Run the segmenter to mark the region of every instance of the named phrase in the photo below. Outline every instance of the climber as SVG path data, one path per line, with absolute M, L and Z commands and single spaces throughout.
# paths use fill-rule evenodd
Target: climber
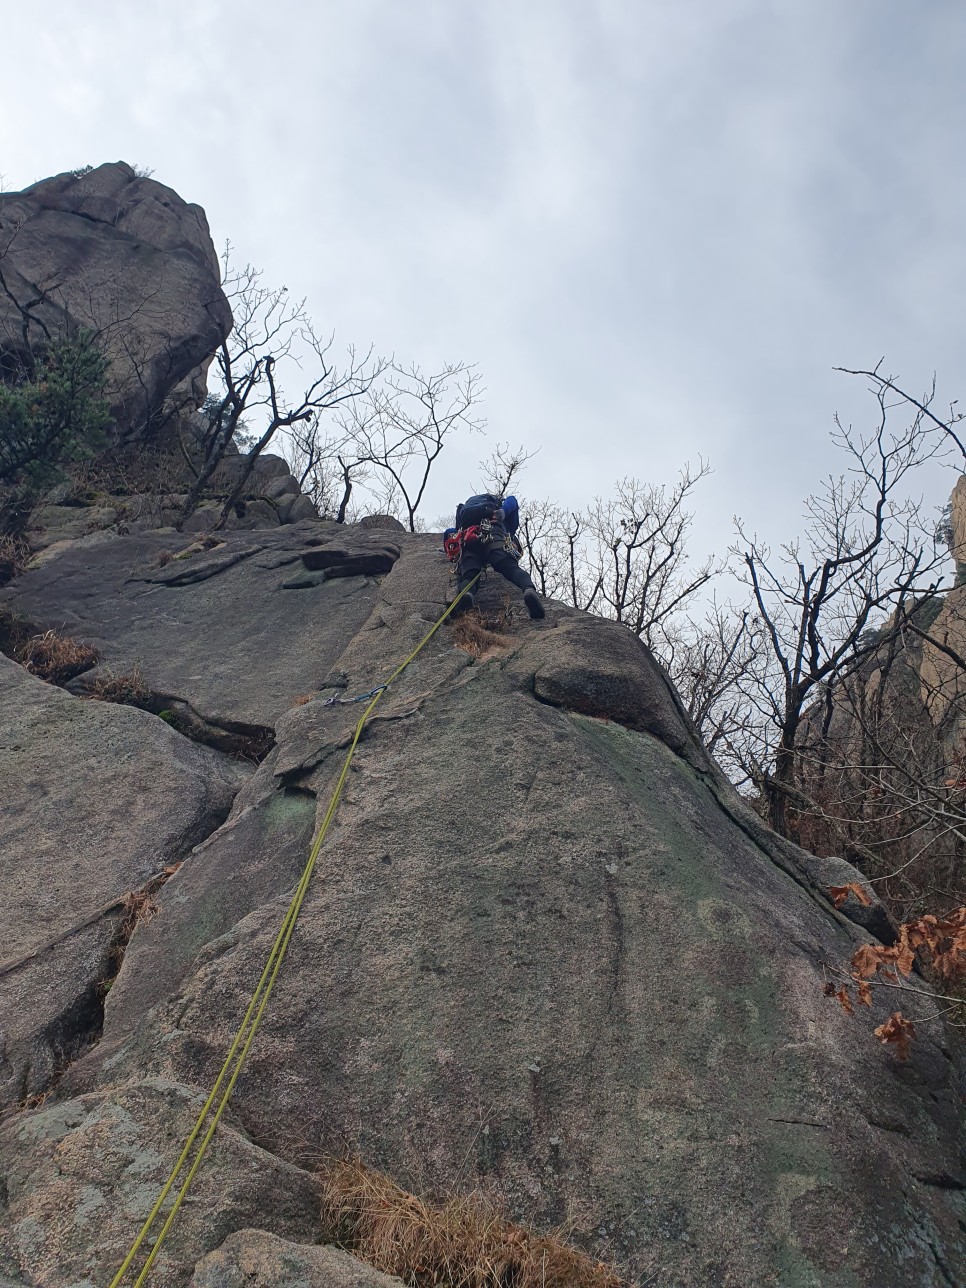
M 544 618 L 545 611 L 531 577 L 518 565 L 524 549 L 515 535 L 519 525 L 519 508 L 515 496 L 501 498 L 488 493 L 471 497 L 457 508 L 454 528 L 446 529 L 444 544 L 449 559 L 457 561 L 458 592 L 463 590 L 488 565 L 521 589 L 528 614 L 533 619 Z M 472 592 L 467 592 L 460 601 L 456 612 L 476 607 Z

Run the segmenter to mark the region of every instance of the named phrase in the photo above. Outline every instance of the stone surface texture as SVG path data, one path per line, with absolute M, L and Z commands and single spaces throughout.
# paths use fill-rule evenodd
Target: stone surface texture
M 353 1150 L 415 1192 L 495 1190 L 514 1216 L 546 1229 L 566 1224 L 582 1247 L 616 1262 L 631 1284 L 803 1288 L 948 1288 L 966 1281 L 959 1071 L 951 1036 L 926 1022 L 905 1065 L 871 1037 L 891 1007 L 849 1018 L 822 992 L 825 962 L 839 968 L 869 933 L 832 909 L 799 850 L 777 839 L 741 804 L 702 749 L 661 668 L 628 632 L 555 605 L 535 624 L 514 597 L 504 644 L 484 661 L 459 646 L 459 629 L 444 625 L 386 694 L 362 738 L 282 971 L 215 1147 L 159 1268 L 164 1287 L 376 1283 L 372 1275 L 325 1250 L 312 1177 L 295 1162 Z M 149 688 L 191 706 L 203 726 L 270 727 L 275 745 L 239 791 L 226 823 L 203 839 L 156 896 L 154 917 L 135 928 L 104 1006 L 102 1039 L 73 1058 L 46 1104 L 11 1114 L 0 1131 L 0 1269 L 46 1288 L 108 1283 L 221 1064 L 279 927 L 312 832 L 325 810 L 362 707 L 339 703 L 380 685 L 440 616 L 453 589 L 438 536 L 306 522 L 269 532 L 229 532 L 223 545 L 177 560 L 180 538 L 152 531 L 70 548 L 7 587 L 0 603 L 41 627 L 58 624 L 101 648 L 110 667 L 140 663 Z M 90 831 L 124 827 L 131 807 L 110 789 L 89 792 Z M 79 881 L 66 830 L 47 864 L 53 877 Z M 481 592 L 483 611 L 500 607 L 505 587 L 494 574 Z M 82 700 L 56 693 L 51 700 L 88 711 Z
M 99 988 L 112 973 L 111 959 L 126 921 L 125 897 L 136 893 L 221 825 L 247 773 L 240 765 L 179 736 L 161 720 L 143 711 L 74 697 L 30 675 L 0 655 L 0 818 L 3 822 L 0 879 L 0 1105 L 10 1106 L 46 1092 L 62 1068 L 98 1033 L 102 1003 Z
M 378 1271 L 344 1252 L 332 1247 L 296 1244 L 262 1230 L 248 1229 L 231 1235 L 222 1246 L 199 1262 L 189 1288 L 401 1288 L 401 1280 Z
M 30 338 L 36 343 L 44 325 L 53 335 L 67 326 L 96 331 L 110 359 L 109 397 L 122 436 L 134 440 L 148 433 L 165 403 L 194 409 L 206 395 L 205 373 L 210 356 L 232 328 L 231 311 L 220 284 L 219 266 L 203 209 L 183 201 L 174 191 L 118 161 L 77 174 L 67 173 L 40 182 L 21 192 L 0 194 L 0 268 L 5 288 L 0 294 L 0 346 L 22 346 L 24 303 L 39 300 L 31 309 Z
M 45 1106 L 0 1125 L 5 1187 L 5 1219 L 0 1234 L 0 1263 L 23 1264 L 26 1282 L 67 1288 L 102 1288 L 116 1273 L 150 1209 L 205 1098 L 195 1089 L 147 1077 L 130 1086 Z M 185 1202 L 177 1224 L 151 1270 L 151 1288 L 179 1288 L 187 1282 L 192 1266 L 233 1232 L 270 1212 L 273 1231 L 283 1237 L 309 1242 L 318 1227 L 318 1184 L 312 1175 L 255 1146 L 235 1123 L 221 1126 L 204 1163 L 218 1202 Z

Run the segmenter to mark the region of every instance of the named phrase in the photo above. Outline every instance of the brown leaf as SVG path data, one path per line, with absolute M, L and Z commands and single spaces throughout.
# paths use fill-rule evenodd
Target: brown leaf
M 871 906 L 872 901 L 861 885 L 857 883 L 848 883 L 841 886 L 829 886 L 827 889 L 835 908 L 841 908 L 851 893 L 863 906 Z
M 872 991 L 871 986 L 867 981 L 863 980 L 857 983 L 856 990 L 859 1003 L 867 1007 L 871 1008 L 872 1004 Z
M 875 1029 L 874 1033 L 881 1043 L 894 1045 L 899 1059 L 904 1062 L 909 1057 L 911 1041 L 915 1039 L 916 1033 L 914 1024 L 903 1016 L 901 1012 L 897 1010 L 886 1022 Z
M 847 988 L 842 985 L 838 990 L 833 993 L 846 1015 L 852 1015 L 854 1011 Z
M 875 975 L 886 960 L 884 954 L 889 950 L 869 944 L 863 944 L 856 950 L 851 959 L 852 973 L 859 979 L 868 979 Z
M 914 952 L 908 944 L 900 942 L 893 950 L 895 953 L 895 964 L 898 970 L 907 977 L 911 974 L 915 963 L 915 956 Z

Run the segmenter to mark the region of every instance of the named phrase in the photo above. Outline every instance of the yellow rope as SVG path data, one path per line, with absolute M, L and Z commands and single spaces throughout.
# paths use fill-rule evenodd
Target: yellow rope
M 141 1288 L 196 1174 L 237 1081 L 281 967 L 324 840 L 335 814 L 356 748 L 369 716 L 389 687 L 411 663 L 435 634 L 478 578 L 474 578 L 453 600 L 421 642 L 398 667 L 366 706 L 358 722 L 331 799 L 295 891 L 242 1021 L 207 1099 L 186 1140 L 180 1155 L 122 1264 L 108 1287 L 118 1288 L 147 1237 L 203 1129 L 204 1135 L 164 1222 L 134 1283 L 134 1288 Z M 219 1098 L 219 1092 L 227 1076 L 227 1082 Z M 214 1105 L 210 1123 L 204 1126 Z

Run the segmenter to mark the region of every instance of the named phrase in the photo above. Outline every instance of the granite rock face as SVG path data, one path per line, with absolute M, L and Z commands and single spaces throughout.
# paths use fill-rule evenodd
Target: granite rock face
M 222 1246 L 199 1262 L 189 1288 L 401 1288 L 401 1281 L 378 1271 L 344 1252 L 331 1247 L 308 1246 L 281 1239 L 263 1230 L 243 1230 L 229 1237 Z
M 121 438 L 136 440 L 149 434 L 161 409 L 195 408 L 205 399 L 207 361 L 232 327 L 231 311 L 220 284 L 219 266 L 202 208 L 183 201 L 174 191 L 119 162 L 44 180 L 21 192 L 0 194 L 0 349 L 42 343 L 45 327 L 51 335 L 77 326 L 97 333 L 110 360 L 108 393 Z
M 0 1129 L 4 1166 L 4 1224 L 0 1234 L 0 1264 L 22 1265 L 30 1285 L 103 1285 L 113 1277 L 150 1210 L 180 1146 L 205 1098 L 195 1089 L 147 1077 L 129 1086 L 50 1105 L 7 1121 Z M 309 1242 L 317 1227 L 319 1194 L 315 1179 L 308 1173 L 256 1147 L 236 1124 L 223 1126 L 205 1162 L 210 1184 L 217 1188 L 217 1205 L 186 1203 L 170 1239 L 152 1269 L 150 1283 L 162 1288 L 184 1285 L 194 1263 L 257 1215 L 280 1237 Z
M 0 1105 L 7 1108 L 47 1093 L 64 1067 L 99 1036 L 103 1010 L 102 986 L 115 972 L 113 957 L 129 926 L 130 899 L 159 879 L 223 822 L 246 775 L 240 765 L 178 735 L 163 721 L 143 711 L 76 698 L 28 674 L 19 666 L 0 655 L 0 816 L 3 820 L 0 895 Z
M 416 1192 L 485 1187 L 503 1195 L 513 1215 L 547 1229 L 565 1222 L 595 1255 L 614 1259 L 631 1282 L 796 1288 L 947 1288 L 966 1279 L 959 1068 L 948 1033 L 927 1023 L 903 1066 L 870 1035 L 889 1008 L 851 1019 L 822 993 L 824 963 L 839 967 L 869 934 L 832 909 L 799 850 L 777 839 L 738 801 L 700 745 L 660 666 L 623 630 L 554 605 L 538 624 L 513 600 L 512 620 L 484 661 L 462 646 L 459 627 L 444 626 L 385 695 L 361 742 L 275 991 L 233 1097 L 218 1156 L 198 1174 L 186 1225 L 164 1254 L 162 1285 L 376 1283 L 323 1248 L 312 1178 L 292 1162 L 352 1150 Z M 214 1078 L 264 964 L 361 711 L 349 700 L 381 684 L 438 619 L 452 590 L 438 538 L 385 528 L 298 523 L 272 533 L 227 533 L 224 544 L 179 561 L 171 534 L 144 533 L 69 550 L 8 586 L 0 602 L 41 627 L 58 624 L 101 648 L 113 668 L 139 661 L 148 687 L 197 713 L 199 737 L 230 724 L 268 728 L 274 743 L 235 798 L 229 819 L 203 839 L 153 897 L 153 916 L 133 930 L 105 1004 L 100 1042 L 76 1053 L 45 1105 L 12 1114 L 0 1130 L 6 1211 L 0 1208 L 0 1268 L 40 1286 L 107 1282 L 180 1146 L 179 1132 Z M 92 791 L 90 809 L 114 827 L 126 817 L 115 792 Z M 504 589 L 494 574 L 480 595 L 484 611 L 500 604 Z M 110 1210 L 95 1237 L 89 1213 Z

